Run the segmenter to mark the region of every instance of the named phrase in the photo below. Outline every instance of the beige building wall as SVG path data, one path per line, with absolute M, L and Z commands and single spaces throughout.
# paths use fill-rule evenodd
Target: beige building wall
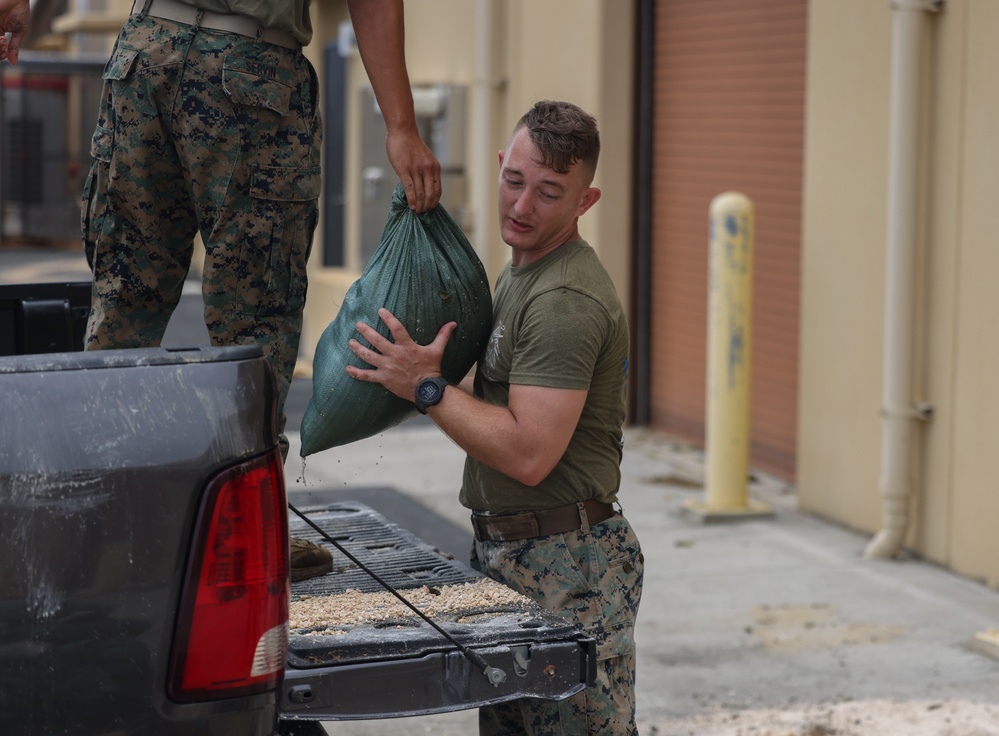
M 603 189 L 602 200 L 580 220 L 582 235 L 595 247 L 614 279 L 624 304 L 630 299 L 630 267 L 632 235 L 633 105 L 635 38 L 633 4 L 604 0 L 549 0 L 543 4 L 526 0 L 411 0 L 406 4 L 407 60 L 412 84 L 455 84 L 469 87 L 468 129 L 466 135 L 468 170 L 468 235 L 493 280 L 509 258 L 508 247 L 499 239 L 496 208 L 497 156 L 518 118 L 539 98 L 569 99 L 595 115 L 601 128 L 602 155 L 594 185 Z M 310 268 L 310 291 L 306 311 L 300 372 L 307 372 L 316 341 L 335 314 L 347 289 L 360 274 L 358 192 L 349 186 L 346 195 L 346 268 L 323 268 L 317 256 Z M 327 0 L 314 5 L 316 37 L 308 52 L 320 74 L 322 47 L 335 37 L 337 24 L 347 15 L 343 0 Z M 348 113 L 347 182 L 359 181 L 359 111 L 351 108 Z M 366 81 L 359 58 L 351 61 L 350 97 L 353 101 Z M 322 241 L 321 221 L 314 252 Z
M 942 12 L 925 14 L 922 114 L 920 120 L 920 197 L 915 346 L 911 359 L 915 380 L 913 402 L 928 402 L 935 410 L 931 421 L 916 426 L 912 462 L 911 513 L 906 545 L 921 555 L 999 588 L 999 479 L 999 384 L 995 381 L 999 344 L 990 336 L 999 318 L 995 282 L 999 261 L 992 222 L 999 182 L 999 147 L 995 135 L 999 118 L 999 92 L 993 80 L 999 53 L 990 31 L 999 26 L 999 4 L 991 0 L 949 0 Z M 889 111 L 893 11 L 888 0 L 812 0 L 810 6 L 803 243 L 798 482 L 801 507 L 871 534 L 883 526 L 879 492 L 887 211 Z

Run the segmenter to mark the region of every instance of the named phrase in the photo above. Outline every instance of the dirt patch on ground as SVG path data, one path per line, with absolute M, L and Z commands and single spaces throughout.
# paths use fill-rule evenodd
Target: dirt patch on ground
M 907 627 L 874 623 L 844 621 L 837 609 L 827 603 L 826 604 L 759 606 L 752 610 L 753 624 L 752 631 L 770 651 L 793 653 L 838 647 L 881 643 L 893 640 L 907 632 Z
M 920 701 L 865 700 L 833 704 L 822 704 L 793 709 L 776 710 L 770 709 L 727 711 L 641 724 L 640 731 L 648 736 L 999 736 L 999 705 L 957 700 Z

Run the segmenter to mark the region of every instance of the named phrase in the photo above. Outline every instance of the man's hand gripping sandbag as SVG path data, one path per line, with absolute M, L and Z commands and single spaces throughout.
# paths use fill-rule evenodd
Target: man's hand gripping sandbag
M 385 307 L 405 325 L 413 340 L 421 344 L 431 343 L 442 326 L 454 320 L 458 326 L 447 345 L 441 367 L 445 379 L 455 383 L 465 376 L 481 355 L 491 330 L 492 306 L 487 273 L 466 237 L 442 206 L 417 216 L 409 208 L 401 185 L 397 185 L 379 246 L 359 279 L 349 289 L 340 310 L 318 341 L 314 360 L 313 394 L 300 427 L 302 457 L 373 435 L 398 424 L 417 412 L 412 402 L 395 396 L 379 384 L 355 380 L 345 373 L 347 364 L 368 368 L 347 346 L 351 337 L 368 346 L 355 327 L 359 320 L 377 326 L 379 333 L 390 339 L 388 329 L 378 318 L 378 308 Z

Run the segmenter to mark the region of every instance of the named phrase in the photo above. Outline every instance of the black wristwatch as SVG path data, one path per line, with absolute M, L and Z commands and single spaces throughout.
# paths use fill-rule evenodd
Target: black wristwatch
M 445 378 L 441 377 L 425 378 L 418 384 L 415 394 L 415 404 L 418 411 L 422 414 L 426 414 L 427 410 L 430 406 L 436 405 L 442 398 L 444 389 L 449 385 Z

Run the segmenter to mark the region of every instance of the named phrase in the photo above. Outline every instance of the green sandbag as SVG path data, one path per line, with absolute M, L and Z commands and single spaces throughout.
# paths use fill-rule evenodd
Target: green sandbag
M 396 316 L 418 344 L 430 344 L 444 324 L 454 320 L 458 326 L 451 337 L 443 356 L 442 373 L 449 382 L 460 382 L 483 352 L 492 326 L 492 304 L 487 273 L 467 238 L 442 206 L 418 216 L 409 209 L 401 183 L 394 190 L 388 219 L 378 248 L 358 280 L 349 289 L 340 310 L 318 341 L 313 366 L 313 394 L 301 424 L 301 457 L 368 437 L 398 424 L 417 413 L 413 402 L 397 397 L 379 384 L 352 379 L 344 370 L 347 365 L 370 368 L 347 347 L 351 337 L 370 347 L 354 327 L 358 321 L 366 322 L 387 338 L 391 335 L 376 313 L 383 306 Z

